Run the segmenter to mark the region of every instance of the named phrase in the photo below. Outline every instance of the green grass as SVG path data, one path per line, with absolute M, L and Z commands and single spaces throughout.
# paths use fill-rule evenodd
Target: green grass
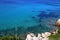
M 59 33 L 55 35 L 51 35 L 49 39 L 50 40 L 60 40 L 60 31 Z
M 60 31 L 59 33 L 55 35 L 51 35 L 49 38 L 49 40 L 60 40 Z M 4 37 L 0 37 L 0 40 L 15 40 L 17 39 L 13 36 L 2 36 Z M 16 37 L 20 39 L 18 40 L 25 40 L 20 38 L 20 37 Z
M 13 36 L 3 36 L 5 37 L 0 37 L 0 40 L 16 40 L 16 39 L 20 40 L 19 37 L 16 37 L 16 38 Z

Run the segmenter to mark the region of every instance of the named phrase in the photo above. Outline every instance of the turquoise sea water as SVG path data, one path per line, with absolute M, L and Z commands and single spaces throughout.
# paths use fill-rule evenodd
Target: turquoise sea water
M 18 2 L 20 1 L 14 2 L 16 1 L 7 2 L 3 1 L 5 2 L 1 1 L 0 6 L 0 29 L 4 29 L 11 28 L 19 26 L 27 27 L 32 26 L 40 24 L 35 21 L 33 21 L 31 17 L 34 16 L 38 15 L 40 12 L 39 11 L 53 10 L 58 10 L 60 6 L 51 5 L 40 3 L 42 4 L 38 3 L 33 3 L 34 1 L 31 3 L 27 2 L 23 3 Z M 23 2 L 25 0 L 21 1 Z M 31 1 L 30 0 L 30 2 L 31 2 Z M 48 12 L 47 13 L 48 15 Z

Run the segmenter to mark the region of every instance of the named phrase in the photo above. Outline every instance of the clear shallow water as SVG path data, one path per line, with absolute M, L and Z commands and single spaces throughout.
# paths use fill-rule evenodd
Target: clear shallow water
M 41 3 L 37 3 L 33 1 L 28 2 L 27 0 L 23 2 L 22 0 L 22 2 L 20 1 L 21 2 L 17 1 L 12 0 L 14 1 L 1 1 L 0 6 L 0 29 L 4 29 L 11 28 L 19 26 L 29 27 L 30 26 L 38 25 L 40 23 L 38 23 L 34 21 L 33 21 L 31 17 L 34 16 L 38 15 L 40 12 L 38 11 L 45 10 L 43 11 L 50 10 L 58 10 L 60 6 L 55 6 L 57 5 L 52 6 L 54 5 L 50 5 L 44 4 L 47 2 L 43 3 L 39 4 Z M 33 11 L 35 12 L 32 12 Z

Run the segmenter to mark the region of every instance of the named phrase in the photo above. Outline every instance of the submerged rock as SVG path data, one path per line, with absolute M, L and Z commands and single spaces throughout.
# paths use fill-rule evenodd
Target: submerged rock
M 60 14 L 60 12 L 55 11 L 57 12 L 51 11 L 48 12 L 50 13 L 47 13 L 48 11 L 47 12 L 43 11 L 41 11 L 37 16 L 41 18 L 44 18 L 42 17 L 48 18 L 52 17 L 56 18 L 60 16 L 59 12 Z

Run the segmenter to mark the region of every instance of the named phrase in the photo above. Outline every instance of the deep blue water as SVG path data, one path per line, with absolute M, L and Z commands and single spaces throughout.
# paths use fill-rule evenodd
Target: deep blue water
M 27 27 L 37 25 L 40 23 L 33 21 L 31 17 L 34 16 L 38 15 L 40 12 L 39 11 L 53 10 L 59 10 L 60 8 L 60 1 L 58 0 L 50 0 L 52 1 L 46 0 L 47 1 L 43 0 L 0 0 L 0 29 L 4 29 L 16 27 L 20 25 L 20 26 Z M 48 11 L 47 14 L 49 13 Z

